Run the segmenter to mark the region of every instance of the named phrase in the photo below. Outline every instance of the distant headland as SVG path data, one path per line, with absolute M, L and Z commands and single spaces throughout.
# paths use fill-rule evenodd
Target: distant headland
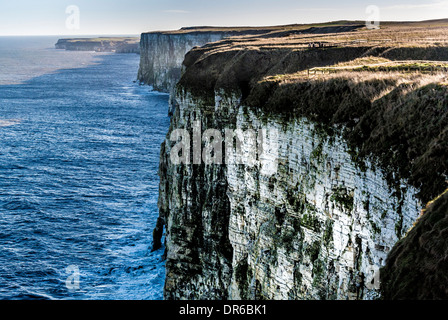
M 73 51 L 86 51 L 105 52 L 128 53 L 140 53 L 140 48 L 139 43 L 140 39 L 137 37 L 99 37 L 97 38 L 73 38 L 59 39 L 55 46 L 56 49 L 63 49 Z

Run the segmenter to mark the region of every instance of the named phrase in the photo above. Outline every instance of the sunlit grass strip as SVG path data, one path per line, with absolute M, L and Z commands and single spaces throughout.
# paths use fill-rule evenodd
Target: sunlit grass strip
M 379 72 L 421 72 L 425 73 L 440 72 L 448 72 L 448 63 L 424 62 L 413 62 L 411 63 L 384 63 L 372 65 L 354 66 L 326 67 L 322 67 L 312 68 L 306 71 L 310 75 L 319 74 L 334 73 L 344 71 L 356 71 Z

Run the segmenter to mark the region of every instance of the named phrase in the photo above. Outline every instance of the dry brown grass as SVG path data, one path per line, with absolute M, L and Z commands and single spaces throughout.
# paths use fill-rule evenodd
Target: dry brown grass
M 446 271 L 448 270 L 448 243 L 446 240 L 448 236 L 448 189 L 444 194 L 427 206 L 418 222 L 405 238 L 398 242 L 389 255 L 385 267 L 381 269 L 382 295 L 383 299 L 389 300 L 394 299 L 405 299 L 410 300 L 429 299 L 433 300 L 438 299 L 448 300 L 448 275 Z
M 258 107 L 279 114 L 296 117 L 305 117 L 316 123 L 331 136 L 335 127 L 339 127 L 353 152 L 353 158 L 362 168 L 364 159 L 370 159 L 386 173 L 392 190 L 399 196 L 401 194 L 399 181 L 394 178 L 397 174 L 418 189 L 420 199 L 425 203 L 442 192 L 446 187 L 446 178 L 448 174 L 448 146 L 445 137 L 448 132 L 448 87 L 442 83 L 447 80 L 445 74 L 422 75 L 418 73 L 403 75 L 399 73 L 341 72 L 343 73 L 326 75 L 312 79 L 298 79 L 274 81 L 262 81 L 253 89 L 246 102 L 253 108 Z
M 231 38 L 222 42 L 232 46 L 254 46 L 264 48 L 306 48 L 308 43 L 317 42 L 326 42 L 330 44 L 344 46 L 353 46 L 366 45 L 374 47 L 376 46 L 415 47 L 442 46 L 448 45 L 448 25 L 444 26 L 439 25 L 428 27 L 417 25 L 411 26 L 396 24 L 390 25 L 386 24 L 380 30 L 369 30 L 365 27 L 361 27 L 352 32 L 329 32 L 328 27 L 322 27 L 322 31 L 320 34 L 318 27 L 312 27 L 311 33 L 307 33 L 308 27 L 302 27 L 299 29 L 291 30 L 281 33 L 277 30 L 265 33 L 262 37 L 258 34 L 254 35 L 249 34 Z

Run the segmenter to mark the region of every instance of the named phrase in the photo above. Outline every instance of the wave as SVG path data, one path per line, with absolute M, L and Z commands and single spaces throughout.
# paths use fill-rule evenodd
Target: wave
M 0 119 L 0 127 L 6 127 L 16 125 L 21 123 L 23 121 L 19 119 Z

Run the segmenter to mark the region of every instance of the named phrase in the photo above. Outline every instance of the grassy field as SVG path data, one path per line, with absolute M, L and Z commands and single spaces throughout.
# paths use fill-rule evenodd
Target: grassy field
M 383 44 L 398 46 L 416 46 L 421 47 L 433 45 L 448 45 L 448 19 L 415 22 L 380 22 L 380 29 L 366 29 L 364 21 L 338 21 L 314 24 L 300 24 L 264 27 L 192 27 L 171 31 L 158 31 L 164 34 L 180 34 L 200 32 L 231 32 L 241 36 L 233 38 L 232 44 L 244 46 L 249 42 L 255 46 L 286 47 L 304 47 L 313 42 L 324 42 L 329 45 L 342 46 L 357 46 L 361 44 L 372 46 Z M 346 32 L 352 28 L 353 32 Z

